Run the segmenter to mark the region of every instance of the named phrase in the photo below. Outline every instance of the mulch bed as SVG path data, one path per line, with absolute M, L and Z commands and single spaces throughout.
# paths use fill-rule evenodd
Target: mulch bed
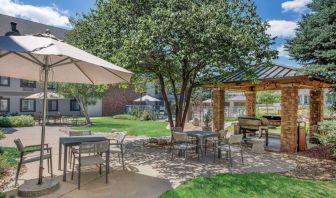
M 5 191 L 3 190 L 11 188 L 11 186 L 8 186 L 13 182 L 14 182 L 16 172 L 16 168 L 10 168 L 4 173 L 0 175 L 0 191 Z M 23 165 L 20 172 L 20 176 L 19 177 L 23 175 L 27 170 L 26 166 Z
M 328 180 L 332 180 L 336 179 L 336 158 L 332 157 L 330 153 L 330 148 L 322 145 L 317 146 L 312 148 L 306 151 L 293 155 L 289 155 L 290 158 L 296 162 L 297 166 L 294 170 L 283 174 L 285 175 L 297 178 L 304 179 L 309 179 Z

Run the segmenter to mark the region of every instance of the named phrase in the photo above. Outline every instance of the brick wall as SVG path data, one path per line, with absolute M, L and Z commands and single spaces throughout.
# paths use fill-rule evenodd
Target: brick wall
M 256 92 L 254 91 L 248 91 L 244 92 L 246 99 L 245 106 L 246 116 L 248 116 L 255 117 L 256 115 Z
M 309 126 L 310 133 L 309 133 L 311 138 L 314 136 L 314 132 L 317 132 L 312 130 L 315 128 L 312 126 L 318 125 L 318 123 L 322 121 L 324 116 L 324 110 L 323 112 L 324 106 L 324 95 L 323 90 L 319 89 L 317 90 L 310 90 L 310 105 L 309 124 L 310 128 Z
M 212 101 L 213 109 L 213 131 L 218 131 L 224 129 L 224 112 L 225 96 L 225 92 L 223 89 L 219 89 L 217 88 L 212 90 L 212 95 L 213 103 Z
M 102 115 L 105 116 L 109 116 L 126 113 L 126 105 L 131 105 L 135 103 L 132 101 L 140 97 L 140 93 L 135 92 L 133 87 L 131 86 L 127 86 L 129 87 L 125 89 L 116 87 L 117 86 L 110 86 L 109 89 L 105 95 L 102 100 Z
M 281 117 L 282 121 L 281 126 L 281 151 L 286 152 L 296 152 L 297 150 L 297 134 L 298 102 L 299 98 L 298 95 L 298 86 L 296 85 L 284 85 L 281 89 Z

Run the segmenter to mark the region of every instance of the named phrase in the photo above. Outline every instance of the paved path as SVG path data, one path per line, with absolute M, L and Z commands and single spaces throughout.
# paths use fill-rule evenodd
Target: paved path
M 120 164 L 118 163 L 117 156 L 112 156 L 112 162 L 111 167 L 112 171 L 109 175 L 110 182 L 106 185 L 104 181 L 104 177 L 99 175 L 95 167 L 83 173 L 82 180 L 83 187 L 77 191 L 76 178 L 72 181 L 68 178 L 68 182 L 61 182 L 61 188 L 47 197 L 111 197 L 156 197 L 166 191 L 179 185 L 183 182 L 196 176 L 205 175 L 213 175 L 232 172 L 238 173 L 247 172 L 286 172 L 296 167 L 295 163 L 287 158 L 285 154 L 270 152 L 263 154 L 252 154 L 249 148 L 244 151 L 245 165 L 241 165 L 239 156 L 234 156 L 233 168 L 229 168 L 229 163 L 223 159 L 218 160 L 213 164 L 213 156 L 210 151 L 204 163 L 197 160 L 197 156 L 193 152 L 187 155 L 187 159 L 181 158 L 175 158 L 171 162 L 169 149 L 155 146 L 144 146 L 143 143 L 144 138 L 127 138 L 126 145 L 126 153 L 125 157 L 127 170 L 123 171 Z M 14 147 L 13 139 L 20 138 L 25 145 L 40 144 L 40 127 L 16 128 L 11 134 L 7 134 L 5 139 L 0 140 L 0 145 Z M 62 172 L 57 170 L 58 150 L 58 145 L 59 137 L 66 136 L 68 128 L 60 127 L 47 127 L 46 132 L 46 143 L 53 147 L 53 163 L 56 176 L 60 176 Z M 20 177 L 19 183 L 37 177 L 38 173 L 38 162 L 27 165 L 27 172 Z M 16 194 L 15 188 L 10 194 Z

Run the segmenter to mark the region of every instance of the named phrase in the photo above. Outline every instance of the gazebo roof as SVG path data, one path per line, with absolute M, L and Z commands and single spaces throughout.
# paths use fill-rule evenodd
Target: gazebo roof
M 215 87 L 233 90 L 278 90 L 284 85 L 291 85 L 295 84 L 302 88 L 309 88 L 307 89 L 316 88 L 331 88 L 332 82 L 322 78 L 314 77 L 300 73 L 297 68 L 294 68 L 289 66 L 277 64 L 273 64 L 272 66 L 259 66 L 255 71 L 256 78 L 255 76 L 256 81 L 252 82 L 247 76 L 248 72 L 247 70 L 242 70 L 233 75 L 229 76 L 220 76 L 213 78 L 215 79 L 208 83 L 203 83 L 199 86 L 206 87 Z

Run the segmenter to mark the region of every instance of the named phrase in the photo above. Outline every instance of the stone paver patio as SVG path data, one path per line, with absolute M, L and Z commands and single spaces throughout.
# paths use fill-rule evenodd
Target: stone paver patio
M 105 184 L 104 176 L 100 176 L 97 168 L 93 168 L 87 171 L 82 174 L 82 186 L 81 190 L 77 190 L 77 185 L 76 172 L 74 181 L 70 181 L 70 176 L 67 177 L 67 182 L 60 182 L 61 186 L 60 189 L 46 197 L 112 197 L 110 196 L 121 197 L 156 197 L 168 190 L 176 187 L 186 180 L 202 175 L 213 175 L 221 173 L 228 173 L 232 172 L 236 173 L 253 172 L 285 172 L 294 169 L 296 166 L 295 162 L 289 159 L 286 154 L 271 152 L 267 152 L 264 154 L 257 154 L 251 153 L 250 149 L 245 149 L 244 153 L 245 165 L 241 165 L 239 156 L 234 156 L 233 168 L 229 168 L 229 163 L 223 159 L 217 160 L 213 164 L 213 154 L 209 151 L 205 162 L 198 161 L 194 151 L 187 155 L 187 159 L 174 157 L 173 161 L 170 160 L 170 154 L 167 148 L 148 146 L 142 145 L 145 138 L 133 137 L 129 137 L 126 141 L 126 148 L 125 161 L 127 170 L 123 171 L 121 166 L 118 162 L 117 156 L 112 156 L 111 171 L 109 175 L 109 184 Z M 31 127 L 15 129 L 11 133 L 6 135 L 6 139 L 0 140 L 0 146 L 14 147 L 14 138 L 20 138 L 24 144 L 28 145 L 35 144 L 39 144 L 40 138 L 40 127 Z M 57 170 L 58 158 L 58 145 L 59 137 L 68 136 L 66 127 L 47 127 L 46 134 L 46 143 L 53 147 L 53 156 L 54 174 L 60 179 L 61 171 Z M 38 163 L 26 164 L 27 172 L 20 176 L 19 185 L 26 181 L 37 177 L 38 173 Z M 9 194 L 15 194 L 17 189 L 13 189 L 13 181 L 7 190 L 10 190 Z M 47 172 L 43 175 L 48 176 Z

